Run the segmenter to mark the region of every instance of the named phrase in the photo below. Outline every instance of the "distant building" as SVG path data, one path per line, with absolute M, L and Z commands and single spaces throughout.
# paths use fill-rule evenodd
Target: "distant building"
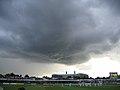
M 116 72 L 110 72 L 109 74 L 110 76 L 108 77 L 115 79 L 113 78 L 118 78 L 118 73 Z
M 76 74 L 74 70 L 74 74 L 52 74 L 52 79 L 86 79 L 90 77 L 86 74 L 82 73 L 80 73 Z
M 81 79 L 85 79 L 89 78 L 89 75 L 82 73 L 77 73 L 79 74 L 74 74 L 74 78 Z

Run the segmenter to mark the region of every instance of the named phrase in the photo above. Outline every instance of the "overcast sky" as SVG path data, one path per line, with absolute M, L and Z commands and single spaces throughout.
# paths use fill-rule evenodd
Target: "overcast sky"
M 101 63 L 106 63 L 106 67 L 111 67 L 111 65 L 118 66 L 118 67 L 113 67 L 114 72 L 118 70 L 120 62 L 119 58 L 120 58 L 119 52 L 120 53 L 119 47 L 120 49 L 120 0 L 0 0 L 0 73 L 7 73 L 12 72 L 20 74 L 27 74 L 40 76 L 42 75 L 46 75 L 54 73 L 59 73 L 63 71 L 70 70 L 74 67 L 73 71 L 75 70 L 86 73 L 94 71 L 92 67 Z M 102 70 L 106 73 L 109 73 L 109 70 L 104 71 L 105 69 L 98 67 L 102 72 Z M 107 64 L 111 62 L 112 64 Z M 91 64 L 91 62 L 95 64 Z

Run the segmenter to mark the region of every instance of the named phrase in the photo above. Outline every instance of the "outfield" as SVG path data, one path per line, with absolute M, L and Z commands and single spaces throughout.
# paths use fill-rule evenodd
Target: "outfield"
M 62 85 L 58 86 L 52 86 L 44 85 L 46 86 L 41 85 L 43 86 L 39 85 L 0 85 L 2 86 L 4 90 L 16 90 L 20 87 L 23 87 L 27 90 L 120 90 L 120 85 L 109 85 L 97 87 L 93 86 L 95 87 L 88 87 L 90 86 L 86 87 L 74 86 L 69 87 L 71 86 L 60 86 Z

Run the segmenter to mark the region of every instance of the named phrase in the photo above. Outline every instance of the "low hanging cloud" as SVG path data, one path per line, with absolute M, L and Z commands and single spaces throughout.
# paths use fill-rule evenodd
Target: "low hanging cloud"
M 115 17 L 113 13 L 113 16 L 110 11 L 110 8 L 112 8 L 111 4 L 106 0 L 101 2 L 98 0 L 94 1 L 94 0 L 89 1 L 81 0 L 26 0 L 1 0 L 0 3 L 0 58 L 3 59 L 21 59 L 30 61 L 34 62 L 47 63 L 55 63 L 70 64 L 83 63 L 89 60 L 91 56 L 90 57 L 91 53 L 100 54 L 101 54 L 112 49 L 113 48 L 113 44 L 117 43 L 119 41 L 120 31 L 119 24 L 120 26 L 120 19 L 119 15 Z M 113 0 L 116 4 L 119 0 Z M 96 2 L 98 5 L 94 5 Z M 106 4 L 107 6 L 104 5 Z

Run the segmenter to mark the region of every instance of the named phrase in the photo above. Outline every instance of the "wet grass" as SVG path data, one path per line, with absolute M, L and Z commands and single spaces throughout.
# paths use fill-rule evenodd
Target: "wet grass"
M 20 87 L 23 87 L 27 90 L 120 90 L 120 85 L 110 85 L 98 86 L 94 87 L 96 86 L 93 86 L 89 87 L 91 86 L 86 87 L 74 86 L 70 86 L 72 87 L 68 86 L 54 85 L 0 85 L 2 87 L 3 87 L 4 90 L 16 90 Z

